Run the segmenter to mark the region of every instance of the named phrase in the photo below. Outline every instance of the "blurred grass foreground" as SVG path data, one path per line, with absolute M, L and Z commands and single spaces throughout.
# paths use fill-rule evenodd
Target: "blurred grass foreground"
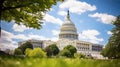
M 4 58 L 0 57 L 0 67 L 120 67 L 120 60 L 115 59 L 113 60 L 102 60 L 88 59 L 79 59 L 75 58 L 77 59 L 71 58 Z

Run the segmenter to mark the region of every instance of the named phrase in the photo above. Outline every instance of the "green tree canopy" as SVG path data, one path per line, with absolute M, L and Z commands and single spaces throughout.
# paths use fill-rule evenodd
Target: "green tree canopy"
M 14 55 L 22 55 L 23 54 L 21 50 L 21 49 L 16 48 L 14 51 Z
M 0 6 L 0 14 L 1 12 L 0 16 L 1 16 L 0 20 L 3 20 L 9 22 L 13 20 L 16 22 L 14 23 L 21 24 L 22 24 L 28 27 L 30 27 L 38 29 L 42 28 L 41 27 L 41 23 L 43 23 L 39 20 L 42 20 L 43 16 L 43 12 L 44 13 L 49 10 L 52 6 L 53 5 L 54 5 L 59 1 L 63 1 L 61 0 L 0 0 L 1 5 Z
M 44 50 L 40 48 L 34 48 L 33 50 L 28 48 L 27 48 L 25 52 L 25 55 L 29 57 L 40 57 L 41 58 L 46 57 L 46 52 L 42 51 Z
M 24 43 L 20 46 L 18 47 L 20 50 L 21 48 L 23 55 L 26 49 L 26 48 L 30 48 L 33 49 L 33 45 L 29 42 L 28 41 Z
M 61 56 L 70 57 L 71 57 L 71 52 L 67 49 L 63 49 L 60 53 Z
M 120 58 L 120 14 L 113 23 L 113 25 L 116 27 L 113 28 L 111 32 L 112 32 L 112 35 L 109 39 L 109 41 L 101 53 L 102 55 L 103 53 L 103 56 L 110 58 L 116 58 L 114 59 Z
M 75 52 L 76 54 L 77 50 L 74 46 L 70 45 L 66 45 L 68 46 L 64 47 L 64 49 L 68 49 L 71 53 L 71 55 L 74 55 Z
M 54 56 L 58 54 L 59 52 L 59 48 L 55 45 L 57 44 L 52 44 L 48 46 L 45 48 L 46 53 L 47 51 L 47 56 L 52 56 L 53 55 Z
M 77 50 L 74 46 L 70 45 L 68 45 L 65 47 L 64 48 L 61 52 L 60 54 L 63 56 L 70 57 L 74 57 L 74 53 L 78 52 L 77 51 Z
M 48 45 L 45 49 L 46 53 L 47 51 L 47 56 L 50 57 L 52 56 L 52 50 Z

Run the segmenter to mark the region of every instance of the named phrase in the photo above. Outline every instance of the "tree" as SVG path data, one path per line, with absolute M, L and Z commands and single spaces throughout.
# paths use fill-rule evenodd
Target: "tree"
M 16 21 L 14 22 L 20 25 L 21 24 L 22 24 L 26 26 L 26 27 L 30 27 L 38 29 L 42 28 L 41 27 L 41 23 L 42 23 L 41 21 L 43 17 L 43 15 L 46 11 L 51 10 L 49 9 L 53 6 L 51 5 L 55 5 L 58 1 L 63 1 L 61 0 L 24 0 L 26 1 L 22 0 L 0 0 L 0 5 L 1 3 L 0 8 L 1 13 L 0 11 L 0 18 L 1 16 L 0 20 L 4 20 L 8 22 L 12 21 L 12 20 Z
M 47 51 L 47 56 L 50 57 L 52 56 L 52 50 L 48 45 L 45 49 L 46 53 Z
M 33 45 L 29 42 L 28 41 L 24 43 L 20 46 L 18 47 L 20 50 L 21 48 L 23 55 L 26 49 L 26 48 L 30 48 L 33 49 Z
M 67 57 L 71 57 L 71 52 L 67 49 L 65 49 L 61 51 L 60 55 L 63 56 Z
M 14 55 L 22 55 L 23 54 L 21 50 L 21 49 L 16 48 L 14 51 Z
M 77 50 L 74 46 L 70 45 L 68 45 L 65 47 L 64 48 L 61 52 L 62 57 L 63 56 L 70 57 L 74 57 L 74 53 L 78 52 L 77 51 Z
M 105 47 L 102 51 L 101 54 L 106 57 L 110 58 L 114 58 L 115 59 L 120 58 L 120 17 L 119 15 L 113 23 L 114 27 L 115 26 L 112 30 L 111 32 L 113 33 L 111 37 L 110 36 L 109 41 Z
M 28 48 L 27 48 L 25 52 L 25 55 L 29 57 L 40 57 L 41 58 L 46 57 L 46 52 L 45 52 L 40 48 L 34 48 L 33 50 Z
M 52 56 L 53 55 L 54 56 L 58 54 L 59 52 L 59 48 L 55 45 L 57 44 L 52 44 L 48 46 L 45 48 L 46 53 L 47 51 L 47 56 Z
M 68 45 L 63 49 L 68 49 L 71 53 L 72 57 L 73 56 L 75 55 L 73 54 L 77 52 L 77 50 L 74 46 L 70 45 Z

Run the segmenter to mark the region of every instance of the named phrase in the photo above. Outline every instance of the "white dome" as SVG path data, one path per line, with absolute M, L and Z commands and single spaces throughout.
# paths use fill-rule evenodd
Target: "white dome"
M 66 39 L 75 40 L 73 39 L 78 39 L 77 29 L 75 27 L 74 23 L 70 20 L 69 13 L 70 12 L 68 12 L 65 22 L 63 23 L 60 30 L 59 39 L 65 38 Z

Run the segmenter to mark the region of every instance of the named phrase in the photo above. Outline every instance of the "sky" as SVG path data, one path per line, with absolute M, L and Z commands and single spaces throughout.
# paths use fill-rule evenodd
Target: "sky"
M 116 18 L 116 16 L 120 15 L 120 0 L 66 0 L 63 2 L 58 2 L 57 5 L 52 6 L 50 10 L 45 14 L 43 20 L 44 18 L 44 23 L 42 24 L 42 28 L 39 30 L 31 28 L 28 28 L 23 25 L 18 26 L 18 25 L 13 22 L 15 21 L 11 21 L 10 23 L 5 22 L 7 21 L 2 21 L 1 23 L 2 31 L 1 29 L 0 47 L 1 50 L 8 49 L 13 49 L 17 47 L 18 47 L 18 42 L 19 42 L 30 39 L 43 40 L 48 40 L 57 41 L 58 39 L 58 35 L 60 31 L 59 31 L 61 26 L 65 19 L 67 12 L 68 9 L 70 13 L 70 18 L 71 20 L 75 25 L 77 29 L 77 32 L 79 36 L 79 40 L 83 41 L 92 42 L 90 43 L 100 44 L 105 46 L 107 43 L 109 38 L 112 34 L 112 32 L 110 32 L 114 27 L 112 24 L 112 20 L 113 22 Z

